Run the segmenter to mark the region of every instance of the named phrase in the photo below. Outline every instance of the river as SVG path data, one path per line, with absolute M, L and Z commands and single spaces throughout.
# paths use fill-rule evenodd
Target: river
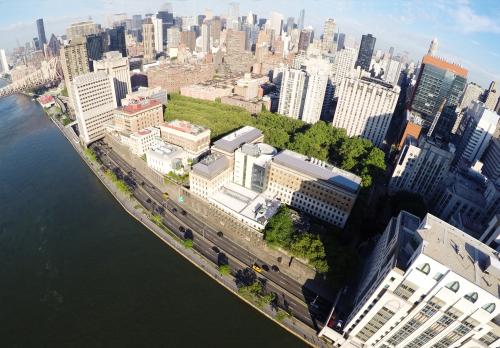
M 40 106 L 25 95 L 15 95 L 0 100 L 0 347 L 283 347 L 305 347 L 302 342 L 239 300 L 177 254 L 126 213 L 85 165 L 68 142 L 44 114 Z

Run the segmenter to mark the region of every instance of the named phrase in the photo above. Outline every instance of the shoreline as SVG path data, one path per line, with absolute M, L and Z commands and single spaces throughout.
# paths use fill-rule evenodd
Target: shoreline
M 240 295 L 237 291 L 233 276 L 227 277 L 220 275 L 216 266 L 214 265 L 201 254 L 195 250 L 185 248 L 178 240 L 174 233 L 165 231 L 164 229 L 168 230 L 167 226 L 161 227 L 156 225 L 145 215 L 145 219 L 137 216 L 144 213 L 127 206 L 127 198 L 131 203 L 134 198 L 120 197 L 120 192 L 115 188 L 113 183 L 108 183 L 103 173 L 99 173 L 99 168 L 95 168 L 95 163 L 90 160 L 84 153 L 80 145 L 65 132 L 65 127 L 47 113 L 44 108 L 44 112 L 61 132 L 79 155 L 83 161 L 122 207 L 130 216 L 140 223 L 177 253 L 208 276 L 211 280 L 216 282 L 239 299 L 299 339 L 306 344 L 312 347 L 320 347 L 327 344 L 317 338 L 317 333 L 311 328 L 307 326 L 308 331 L 314 331 L 311 336 L 303 335 L 293 329 L 299 321 L 295 319 L 289 319 L 287 318 L 280 322 L 272 314 L 277 312 L 270 309 L 269 305 L 266 306 L 267 311 Z M 227 284 L 223 281 L 231 280 L 231 284 Z M 140 204 L 136 200 L 135 205 Z

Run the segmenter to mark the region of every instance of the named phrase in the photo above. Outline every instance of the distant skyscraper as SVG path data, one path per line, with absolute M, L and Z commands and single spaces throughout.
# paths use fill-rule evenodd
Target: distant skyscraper
M 0 49 L 0 72 L 3 73 L 8 73 L 10 69 L 7 61 L 6 54 L 4 49 Z
M 305 13 L 305 9 L 302 9 L 299 14 L 298 21 L 298 29 L 300 30 L 304 29 L 304 23 Z
M 101 60 L 104 52 L 103 33 L 99 34 L 92 34 L 87 36 L 86 39 L 87 54 L 90 64 L 90 70 L 93 71 L 93 61 Z
M 210 46 L 211 48 L 210 41 L 210 27 L 209 22 L 207 23 L 203 23 L 201 26 L 201 44 L 202 52 L 205 53 L 210 52 Z
M 142 29 L 142 15 L 138 14 L 139 15 L 133 15 L 132 18 L 132 29 L 136 30 L 138 29 Z
M 377 39 L 371 35 L 373 34 L 368 34 L 366 35 L 362 35 L 361 43 L 359 48 L 358 57 L 355 65 L 356 67 L 360 66 L 362 70 L 369 71 L 370 67 L 374 49 L 376 40 Z
M 335 19 L 328 18 L 325 22 L 324 26 L 322 42 L 321 43 L 321 47 L 323 51 L 332 52 L 334 51 L 334 36 L 336 29 L 336 24 L 334 20 Z
M 163 37 L 163 23 L 161 18 L 153 17 L 151 19 L 153 24 L 154 30 L 154 40 L 155 50 L 157 54 L 161 52 L 163 52 L 163 46 L 164 42 Z
M 307 81 L 307 75 L 305 71 L 296 69 L 287 68 L 283 73 L 281 84 L 278 113 L 299 120 L 303 110 L 305 95 L 305 88 Z
M 445 105 L 451 105 L 458 106 L 461 97 L 466 85 L 468 72 L 467 70 L 455 64 L 450 63 L 434 56 L 427 55 L 423 58 L 411 102 L 411 109 L 419 115 L 424 121 L 423 127 L 426 134 L 429 129 L 444 100 L 447 100 Z
M 117 105 L 121 106 L 121 100 L 129 93 L 131 93 L 131 83 L 130 76 L 129 61 L 127 57 L 122 57 L 122 54 L 118 51 L 106 52 L 104 59 L 99 61 L 94 61 L 94 71 L 97 72 L 102 71 L 104 72 L 113 79 L 114 89 Z
M 300 33 L 298 45 L 298 50 L 301 51 L 306 51 L 311 41 L 311 39 L 313 34 L 312 29 L 304 29 L 300 31 Z
M 45 32 L 43 19 L 41 18 L 39 19 L 37 19 L 36 23 L 37 25 L 38 37 L 40 45 L 40 49 L 43 49 L 45 43 L 46 45 L 47 43 Z
M 339 51 L 335 54 L 334 60 L 332 68 L 332 74 L 331 78 L 334 85 L 338 87 L 342 80 L 350 74 L 354 68 L 357 55 L 356 49 L 352 48 L 346 48 Z M 335 89 L 335 95 L 338 95 L 338 88 Z
M 81 38 L 91 34 L 96 34 L 102 31 L 101 30 L 100 26 L 92 21 L 85 21 L 71 24 L 66 30 L 67 38 L 70 40 L 80 37 Z
M 168 35 L 168 40 L 167 45 L 168 43 L 168 48 L 175 48 L 179 46 L 180 40 L 180 32 L 178 28 L 176 27 L 171 27 L 170 29 L 169 27 L 167 33 L 168 31 L 167 37 Z
M 70 42 L 68 46 L 61 47 L 60 52 L 60 59 L 66 86 L 72 105 L 74 106 L 72 87 L 72 82 L 75 77 L 89 72 L 89 63 L 87 53 L 86 42 L 84 38 L 76 38 Z
M 291 30 L 293 30 L 295 25 L 293 17 L 288 17 L 287 21 L 286 28 L 285 27 L 287 34 L 289 34 L 290 36 Z
M 276 12 L 272 12 L 271 15 L 269 27 L 271 29 L 274 31 L 274 37 L 276 38 L 280 36 L 281 36 L 282 32 L 283 24 L 283 15 L 280 13 Z
M 491 81 L 489 88 L 485 92 L 482 98 L 482 100 L 484 103 L 486 108 L 490 109 L 491 110 L 495 110 L 495 105 L 496 107 L 499 97 L 500 93 L 499 92 L 495 81 Z
M 193 51 L 195 50 L 196 42 L 196 36 L 194 31 L 184 31 L 180 32 L 180 43 L 184 44 L 189 50 Z
M 151 62 L 155 59 L 156 55 L 155 51 L 154 28 L 151 18 L 149 18 L 144 21 L 143 26 L 143 36 L 144 58 L 144 62 Z
M 301 118 L 304 122 L 313 124 L 319 121 L 321 116 L 322 111 L 325 98 L 325 94 L 329 78 L 329 67 L 326 61 L 319 59 L 307 62 L 307 85 L 305 95 L 304 106 Z
M 73 82 L 73 95 L 75 107 L 76 118 L 82 142 L 87 145 L 104 137 L 104 125 L 113 119 L 113 111 L 117 107 L 112 79 L 104 71 L 84 74 L 76 77 Z
M 59 56 L 60 49 L 61 45 L 59 41 L 55 35 L 53 34 L 52 34 L 48 44 L 48 53 L 52 56 Z
M 118 26 L 109 30 L 109 50 L 112 51 L 117 51 L 121 53 L 123 57 L 127 57 L 127 50 L 125 38 L 125 27 L 123 26 Z
M 431 41 L 428 51 L 428 55 L 435 56 L 437 52 L 438 48 L 438 40 L 439 39 L 435 38 Z
M 485 92 L 484 91 L 482 87 L 473 82 L 469 82 L 471 83 L 468 83 L 462 96 L 460 101 L 459 108 L 463 109 L 469 106 L 473 101 L 480 100 L 481 95 Z
M 228 18 L 227 16 L 227 18 L 226 25 L 227 29 L 231 29 L 236 31 L 240 30 L 239 15 L 239 3 L 233 2 L 229 4 Z

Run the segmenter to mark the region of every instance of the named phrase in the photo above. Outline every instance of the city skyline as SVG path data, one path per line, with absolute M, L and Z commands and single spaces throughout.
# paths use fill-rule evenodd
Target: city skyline
M 410 2 L 392 3 L 388 1 L 371 2 L 367 1 L 339 1 L 329 2 L 321 0 L 315 1 L 315 6 L 305 6 L 302 1 L 274 1 L 272 8 L 263 1 L 252 1 L 240 2 L 240 15 L 246 15 L 250 10 L 260 17 L 269 18 L 272 11 L 279 11 L 286 18 L 293 16 L 297 22 L 300 9 L 305 8 L 305 26 L 313 26 L 317 34 L 322 34 L 324 21 L 329 17 L 335 18 L 339 30 L 353 36 L 359 42 L 362 34 L 372 33 L 377 39 L 375 50 L 386 50 L 392 45 L 396 52 L 408 51 L 415 61 L 419 61 L 425 53 L 432 37 L 438 37 L 440 45 L 437 55 L 470 69 L 470 80 L 480 83 L 484 88 L 493 80 L 500 80 L 500 67 L 494 65 L 500 55 L 500 25 L 495 22 L 496 14 L 500 14 L 500 3 L 491 0 L 478 2 L 442 0 L 422 6 L 422 2 Z M 46 33 L 60 35 L 70 23 L 91 17 L 96 22 L 106 25 L 106 15 L 123 12 L 130 16 L 137 13 L 157 12 L 165 1 L 148 1 L 147 5 L 133 1 L 95 0 L 65 8 L 61 0 L 46 0 L 41 4 L 32 0 L 24 2 L 13 3 L 3 0 L 0 4 L 0 47 L 10 50 L 17 45 L 17 39 L 21 45 L 37 35 L 35 22 L 37 18 L 44 18 Z M 229 11 L 229 2 L 204 2 L 197 0 L 171 1 L 175 15 L 193 15 L 204 12 L 205 8 L 210 8 L 214 13 L 224 15 Z M 53 7 L 57 7 L 59 16 L 53 17 Z

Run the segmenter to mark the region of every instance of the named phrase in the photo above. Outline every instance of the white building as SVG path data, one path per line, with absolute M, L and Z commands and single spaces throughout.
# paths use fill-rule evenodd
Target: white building
M 201 50 L 203 53 L 207 53 L 211 51 L 210 34 L 210 27 L 209 23 L 206 22 L 201 25 Z
M 213 197 L 216 193 L 220 191 L 223 186 L 231 181 L 233 176 L 232 166 L 229 160 L 226 156 L 215 153 L 204 158 L 193 166 L 192 170 L 189 174 L 190 190 L 193 193 L 206 199 Z
M 85 145 L 102 138 L 104 135 L 104 125 L 112 120 L 114 110 L 117 106 L 113 80 L 104 71 L 80 75 L 75 77 L 72 83 L 72 90 L 75 108 L 76 118 L 81 139 Z
M 267 186 L 270 164 L 273 157 L 277 152 L 276 148 L 264 143 L 258 143 L 256 144 L 245 144 L 235 152 L 235 158 L 233 180 L 236 184 L 243 186 L 256 192 L 264 192 Z
M 8 63 L 6 56 L 5 50 L 4 49 L 0 49 L 0 72 L 6 74 L 4 73 L 8 73 L 10 71 Z
M 396 85 L 398 84 L 399 79 L 401 72 L 404 67 L 403 61 L 401 57 L 392 57 L 389 59 L 387 59 L 387 63 L 384 67 L 384 72 L 383 79 L 387 82 L 395 86 Z
M 422 136 L 419 141 L 409 135 L 406 139 L 393 171 L 389 184 L 389 192 L 406 191 L 419 194 L 427 200 L 431 200 L 445 177 L 449 174 L 449 170 L 454 154 L 454 148 L 451 146 L 444 148 Z
M 178 172 L 183 170 L 183 168 L 187 163 L 187 154 L 180 147 L 170 144 L 165 143 L 161 143 L 153 148 L 146 152 L 146 160 L 149 167 L 155 170 L 164 175 L 173 172 Z
M 339 336 L 332 328 L 336 326 L 331 316 L 319 335 L 340 343 L 342 347 L 398 347 L 421 348 L 475 347 L 498 346 L 500 334 L 497 317 L 500 313 L 499 286 L 500 280 L 500 262 L 497 252 L 458 229 L 429 214 L 421 221 L 416 217 L 403 211 L 392 219 L 366 262 L 355 297 L 354 309 L 344 318 L 343 337 L 340 341 Z
M 167 29 L 167 45 L 169 49 L 172 48 L 176 48 L 179 46 L 180 40 L 180 33 L 179 28 L 175 27 L 171 27 Z
M 500 116 L 493 111 L 486 108 L 482 102 L 473 102 L 471 106 L 467 111 L 459 127 L 458 131 L 461 136 L 460 143 L 457 148 L 457 154 L 454 162 L 464 167 L 470 167 L 475 161 L 480 159 L 487 147 L 496 129 Z
M 171 122 L 160 124 L 161 136 L 166 142 L 182 147 L 187 153 L 190 159 L 196 159 L 209 152 L 210 144 L 210 136 L 211 132 L 210 129 L 197 125 L 192 124 L 186 121 L 172 120 Z
M 281 82 L 280 95 L 278 109 L 278 113 L 298 120 L 302 114 L 305 95 L 305 89 L 307 78 L 306 72 L 298 69 L 286 68 L 283 73 L 283 76 Z
M 182 16 L 181 19 L 182 27 L 182 31 L 190 31 L 192 26 L 196 25 L 196 20 L 194 16 Z
M 274 31 L 274 37 L 276 38 L 280 36 L 281 36 L 282 32 L 283 24 L 283 15 L 280 13 L 276 12 L 272 12 L 271 15 L 269 22 L 268 20 L 269 25 L 268 28 Z
M 314 124 L 320 120 L 322 110 L 329 77 L 328 75 L 330 66 L 326 61 L 320 59 L 307 61 L 307 86 L 305 94 L 304 106 L 301 117 L 302 120 L 307 123 Z
M 332 125 L 339 128 L 344 128 L 349 136 L 359 136 L 371 140 L 378 148 L 382 145 L 398 100 L 400 88 L 376 79 L 365 77 L 358 78 L 348 77 L 341 82 L 338 95 L 339 99 Z
M 117 51 L 113 51 L 109 52 L 106 52 L 103 59 L 99 61 L 94 61 L 94 72 L 104 72 L 113 79 L 115 94 L 118 105 L 121 105 L 121 101 L 127 94 L 131 92 L 131 86 L 129 62 L 127 57 L 122 57 L 121 53 Z
M 163 52 L 163 23 L 161 18 L 158 18 L 154 16 L 151 19 L 152 21 L 154 33 L 154 44 L 155 50 L 157 54 Z
M 130 151 L 137 156 L 141 156 L 151 149 L 157 147 L 161 143 L 160 132 L 158 128 L 152 127 L 147 127 L 149 128 L 142 129 L 137 132 L 128 134 L 125 132 L 120 133 L 121 142 L 129 147 Z
M 126 97 L 121 100 L 123 106 L 129 105 L 131 103 L 135 103 L 139 99 L 143 98 L 144 99 L 153 99 L 166 106 L 168 101 L 167 91 L 161 87 L 139 87 L 137 91 L 127 94 Z
M 338 96 L 338 85 L 342 82 L 344 78 L 350 76 L 354 68 L 358 53 L 357 49 L 348 47 L 339 51 L 335 54 L 331 72 L 331 77 L 332 83 L 336 86 L 336 90 L 335 95 Z
M 334 41 L 334 35 L 336 32 L 336 23 L 334 19 L 330 18 L 329 18 L 325 21 L 324 25 L 322 41 L 321 42 L 322 50 L 328 52 L 332 52 L 336 51 L 336 49 Z
M 491 180 L 494 181 L 498 180 L 500 177 L 500 138 L 492 138 L 490 143 L 482 159 L 483 162 L 482 173 Z
M 465 109 L 465 108 L 470 106 L 470 104 L 474 101 L 479 101 L 480 97 L 484 93 L 484 89 L 480 86 L 473 82 L 471 82 L 467 84 L 467 85 L 461 98 L 459 106 L 460 109 Z

